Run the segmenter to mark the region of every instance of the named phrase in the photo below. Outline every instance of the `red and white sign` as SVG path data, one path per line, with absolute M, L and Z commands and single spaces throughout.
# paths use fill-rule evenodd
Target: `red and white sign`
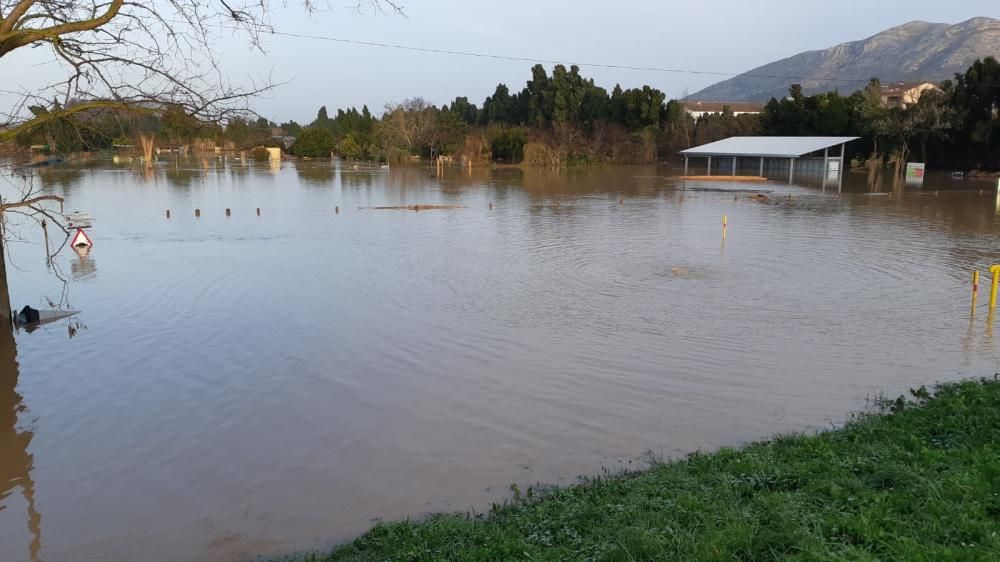
M 86 234 L 82 228 L 78 228 L 76 233 L 72 241 L 71 246 L 76 247 L 85 247 L 89 248 L 93 246 L 93 242 L 91 240 Z

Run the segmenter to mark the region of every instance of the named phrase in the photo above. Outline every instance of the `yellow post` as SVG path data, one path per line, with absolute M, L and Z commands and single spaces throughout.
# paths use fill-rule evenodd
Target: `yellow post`
M 727 215 L 723 215 L 722 220 L 722 234 L 723 240 L 725 240 L 727 236 L 727 228 L 728 220 Z
M 989 268 L 992 275 L 991 291 L 990 298 L 990 305 L 989 307 L 991 311 L 996 308 L 997 300 L 998 285 L 1000 285 L 1000 265 L 994 265 Z

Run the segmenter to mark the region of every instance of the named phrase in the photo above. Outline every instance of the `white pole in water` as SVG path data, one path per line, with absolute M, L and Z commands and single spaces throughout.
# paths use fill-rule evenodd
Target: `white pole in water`
M 825 148 L 824 151 L 823 172 L 822 187 L 824 193 L 826 188 L 827 183 L 827 179 L 829 175 L 829 148 Z
M 998 179 L 996 197 L 996 212 L 997 216 L 1000 216 L 1000 179 Z
M 846 142 L 841 145 L 840 157 L 840 161 L 838 173 L 838 194 L 842 192 L 843 182 L 844 176 L 846 169 L 845 154 L 846 156 Z

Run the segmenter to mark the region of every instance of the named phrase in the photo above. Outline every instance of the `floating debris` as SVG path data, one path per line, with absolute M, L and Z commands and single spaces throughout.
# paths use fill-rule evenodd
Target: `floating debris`
M 464 208 L 463 206 L 457 205 L 430 205 L 418 204 L 420 205 L 396 206 L 386 206 L 364 207 L 359 207 L 359 210 L 404 210 L 415 211 L 434 210 L 457 209 Z
M 684 181 L 718 181 L 741 182 L 768 182 L 769 178 L 758 176 L 706 176 L 689 175 L 685 176 L 678 176 L 677 179 Z

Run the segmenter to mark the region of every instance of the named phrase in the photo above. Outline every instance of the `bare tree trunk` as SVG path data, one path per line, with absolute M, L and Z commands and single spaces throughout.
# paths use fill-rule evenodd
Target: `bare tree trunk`
M 895 158 L 895 177 L 897 180 L 905 177 L 907 163 L 909 156 L 909 150 L 908 143 L 904 142 L 897 150 Z
M 875 192 L 880 178 L 879 178 L 882 162 L 877 153 L 873 152 L 866 164 L 868 168 L 868 186 L 870 191 Z
M 151 134 L 140 133 L 139 137 L 140 143 L 143 151 L 146 169 L 151 169 L 153 166 L 154 136 Z
M 6 273 L 6 257 L 2 234 L 0 234 L 0 331 L 9 331 L 13 329 L 12 318 L 12 310 L 9 295 L 7 278 Z

